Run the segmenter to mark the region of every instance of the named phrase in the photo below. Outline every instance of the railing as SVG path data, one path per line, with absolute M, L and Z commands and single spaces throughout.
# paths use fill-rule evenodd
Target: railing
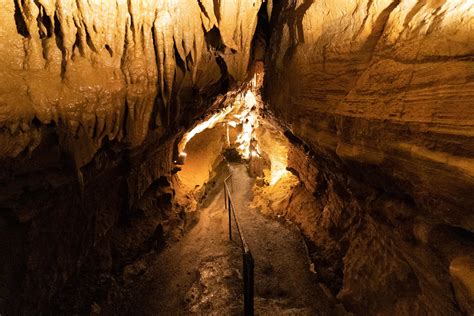
M 244 315 L 254 315 L 254 261 L 249 247 L 245 239 L 235 212 L 235 205 L 233 202 L 231 194 L 233 192 L 232 177 L 231 175 L 224 180 L 224 192 L 225 208 L 228 213 L 229 223 L 229 237 L 232 241 L 232 220 L 234 220 L 241 244 L 243 259 L 243 270 L 244 292 Z M 231 184 L 230 188 L 228 183 L 229 179 Z

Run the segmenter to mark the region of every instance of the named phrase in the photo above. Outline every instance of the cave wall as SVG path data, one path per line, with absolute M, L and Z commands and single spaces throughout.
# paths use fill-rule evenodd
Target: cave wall
M 49 0 L 31 1 L 1 0 L 0 17 L 0 178 L 0 314 L 89 313 L 87 304 L 107 297 L 107 293 L 100 292 L 98 283 L 109 282 L 119 275 L 124 266 L 146 251 L 157 249 L 169 238 L 178 238 L 186 225 L 186 205 L 175 201 L 177 186 L 173 159 L 177 138 L 212 106 L 219 107 L 226 96 L 216 97 L 245 79 L 258 12 L 262 1 L 163 0 L 157 1 L 111 1 Z M 96 279 L 99 274 L 110 276 Z
M 322 280 L 326 279 L 348 310 L 363 314 L 447 314 L 472 313 L 472 281 L 468 281 L 473 269 L 472 247 L 474 228 L 474 111 L 474 5 L 469 1 L 384 1 L 380 0 L 362 1 L 283 1 L 275 3 L 271 22 L 272 30 L 266 62 L 265 97 L 269 108 L 289 131 L 296 145 L 289 155 L 289 165 L 299 176 L 304 185 L 293 187 L 290 205 L 273 209 L 297 221 L 319 249 Z M 458 261 L 465 262 L 458 271 L 455 266 Z
M 250 55 L 252 39 L 257 23 L 257 14 L 262 1 L 167 1 L 57 1 L 3 1 L 0 22 L 1 89 L 0 93 L 1 157 L 14 157 L 26 150 L 30 152 L 41 142 L 42 130 L 37 125 L 57 124 L 62 147 L 69 152 L 78 167 L 87 164 L 104 139 L 117 140 L 134 147 L 143 143 L 150 126 L 162 132 L 184 119 L 194 116 L 209 98 L 227 89 L 230 84 L 245 78 Z

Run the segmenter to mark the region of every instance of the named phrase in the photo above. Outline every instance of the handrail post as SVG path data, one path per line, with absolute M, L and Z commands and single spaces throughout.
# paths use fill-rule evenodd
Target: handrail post
M 254 263 L 253 258 L 250 252 L 243 252 L 243 263 L 244 285 L 244 316 L 254 316 Z
M 227 193 L 225 181 L 224 183 L 224 208 L 227 212 Z
M 228 210 L 229 227 L 229 238 L 232 242 L 232 225 L 231 212 L 234 211 L 230 208 L 232 208 L 232 205 L 229 198 L 228 201 L 228 206 L 227 204 Z
M 249 248 L 241 231 L 240 227 L 239 222 L 235 214 L 235 210 L 231 195 L 231 190 L 227 180 L 232 177 L 230 176 L 224 180 L 224 196 L 225 208 L 228 212 L 229 222 L 229 238 L 232 242 L 232 216 L 234 216 L 236 228 L 242 243 L 243 278 L 244 294 L 244 315 L 249 316 L 254 316 L 254 262 L 253 257 Z M 232 190 L 233 194 L 233 183 L 231 181 Z

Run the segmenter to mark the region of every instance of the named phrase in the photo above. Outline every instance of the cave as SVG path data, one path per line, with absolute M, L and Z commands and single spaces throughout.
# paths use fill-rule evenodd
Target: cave
M 474 315 L 474 3 L 470 0 L 330 0 L 4 0 L 0 14 L 0 268 L 0 315 Z

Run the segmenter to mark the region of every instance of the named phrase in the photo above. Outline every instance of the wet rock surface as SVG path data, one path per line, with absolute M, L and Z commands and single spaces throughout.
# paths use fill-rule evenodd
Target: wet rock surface
M 288 192 L 288 199 L 268 191 L 268 213 L 281 214 L 299 224 L 317 248 L 316 267 L 331 289 L 350 311 L 360 314 L 398 314 L 403 315 L 426 314 L 462 314 L 465 310 L 466 298 L 459 299 L 459 281 L 455 281 L 457 290 L 455 296 L 449 270 L 451 259 L 464 254 L 470 257 L 474 228 L 473 127 L 472 98 L 473 88 L 473 3 L 466 1 L 283 1 L 274 7 L 272 19 L 273 28 L 267 55 L 265 86 L 265 101 L 296 145 L 289 153 L 288 164 L 302 183 L 279 186 Z
M 206 205 L 202 224 L 196 209 L 226 140 L 221 137 L 199 147 L 207 159 L 198 174 L 199 158 L 180 169 L 190 175 L 188 183 L 179 178 L 176 147 L 185 131 L 223 107 L 239 93 L 244 81 L 252 81 L 254 91 L 264 82 L 264 101 L 257 100 L 279 122 L 294 146 L 277 148 L 274 134 L 261 131 L 261 148 L 270 156 L 288 156 L 288 168 L 295 174 L 293 181 L 275 181 L 286 172 L 284 159 L 262 158 L 254 173 L 260 175 L 269 161 L 274 182 L 259 178 L 259 208 L 269 216 L 281 215 L 297 224 L 313 244 L 311 250 L 316 275 L 281 276 L 291 261 L 296 268 L 304 256 L 292 230 L 250 211 L 243 214 L 262 266 L 258 266 L 260 282 L 256 303 L 261 314 L 331 313 L 345 309 L 358 314 L 380 315 L 469 314 L 473 311 L 474 153 L 474 84 L 473 47 L 474 4 L 468 0 L 331 0 L 149 1 L 3 0 L 0 15 L 0 272 L 0 314 L 118 314 L 135 309 L 135 302 L 143 302 L 143 313 L 163 308 L 173 315 L 172 307 L 194 313 L 235 312 L 242 298 L 235 299 L 236 255 L 230 244 L 219 243 L 223 220 Z M 208 254 L 183 247 L 200 234 L 214 238 L 218 251 Z M 177 241 L 196 224 L 192 238 L 165 248 L 168 241 Z M 179 255 L 180 251 L 190 256 L 177 263 L 159 253 Z M 170 298 L 170 303 L 156 302 L 160 290 Z M 326 300 L 344 303 L 333 310 L 323 304 Z M 177 290 L 172 283 L 175 274 L 184 275 Z M 285 255 L 295 259 L 272 262 L 269 258 Z M 210 245 L 203 237 L 198 244 L 203 251 Z M 227 131 L 227 139 L 237 137 L 237 130 Z M 221 228 L 214 232 L 200 229 L 214 225 Z M 267 233 L 252 228 L 255 223 L 266 228 Z M 242 186 L 251 180 L 241 177 Z M 149 296 L 143 288 L 154 289 Z
M 186 125 L 209 108 L 209 99 L 226 92 L 233 82 L 245 80 L 249 63 L 253 36 L 257 23 L 257 17 L 262 1 L 215 2 L 211 1 L 112 1 L 104 0 L 91 2 L 46 0 L 34 2 L 8 1 L 2 3 L 0 39 L 0 83 L 0 157 L 16 157 L 24 151 L 32 152 L 45 137 L 45 125 L 54 125 L 62 148 L 73 158 L 76 165 L 81 167 L 89 162 L 105 140 L 116 140 L 134 148 L 144 142 L 150 128 L 161 134 L 175 127 L 176 122 Z
M 160 249 L 167 240 L 179 238 L 188 225 L 188 210 L 194 206 L 185 192 L 181 197 L 173 163 L 175 140 L 209 110 L 222 106 L 229 89 L 245 79 L 250 59 L 251 45 L 261 1 L 218 2 L 208 1 L 49 1 L 12 1 L 1 2 L 0 23 L 0 177 L 0 313 L 87 313 L 94 301 L 102 301 L 109 287 L 119 286 L 122 269 L 149 251 Z M 136 275 L 132 268 L 127 274 Z
M 309 156 L 303 146 L 291 146 L 289 153 L 289 164 L 300 177 L 284 178 L 273 187 L 264 187 L 256 191 L 256 206 L 261 207 L 264 213 L 273 216 L 279 215 L 297 224 L 312 243 L 310 250 L 316 273 L 315 281 L 324 283 L 335 297 L 342 302 L 347 310 L 359 314 L 376 314 L 380 313 L 409 315 L 415 313 L 442 314 L 462 314 L 466 307 L 466 283 L 472 270 L 468 259 L 474 248 L 472 232 L 447 225 L 421 213 L 398 196 L 376 193 L 373 187 L 342 175 L 330 173 Z M 309 177 L 314 176 L 314 167 L 318 169 L 317 180 L 308 187 L 304 184 Z M 463 281 L 456 277 L 456 270 L 462 276 Z M 456 298 L 451 289 L 453 285 L 456 289 Z M 314 165 L 308 169 L 308 164 Z M 342 180 L 345 186 L 340 186 Z M 464 259 L 457 258 L 466 255 Z

